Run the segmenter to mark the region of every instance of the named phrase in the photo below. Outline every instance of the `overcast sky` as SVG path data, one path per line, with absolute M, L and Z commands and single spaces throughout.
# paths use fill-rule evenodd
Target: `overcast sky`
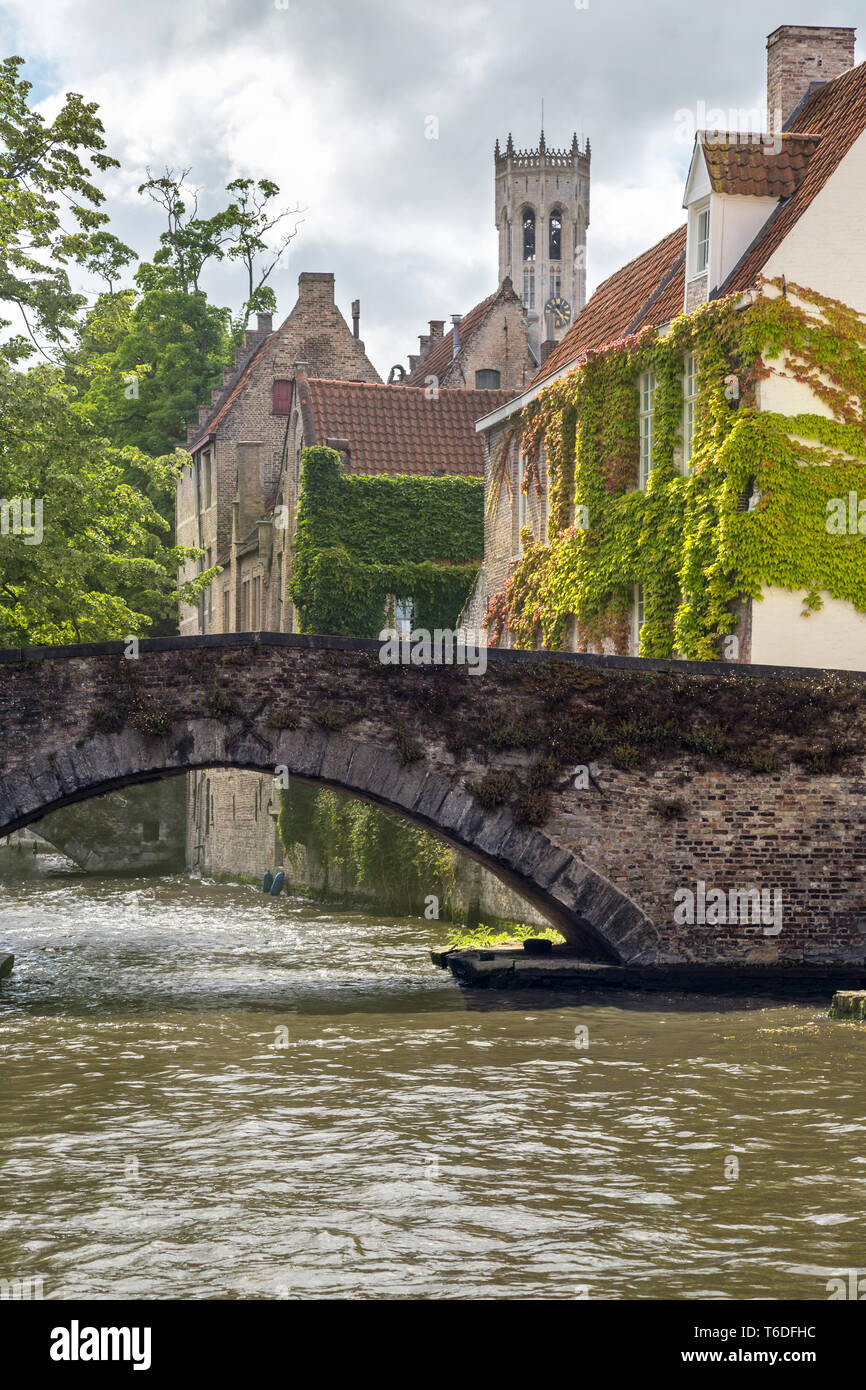
M 99 104 L 111 152 L 123 166 L 105 181 L 113 230 L 148 259 L 161 229 L 157 214 L 135 192 L 147 169 L 191 166 L 204 213 L 216 210 L 224 183 L 238 176 L 270 177 L 280 185 L 285 201 L 305 208 L 298 237 L 273 281 L 281 318 L 293 307 L 299 271 L 334 271 L 338 302 L 348 320 L 352 298 L 361 298 L 362 332 L 370 356 L 382 374 L 413 350 L 428 319 L 466 311 L 495 287 L 498 267 L 493 214 L 493 143 L 511 131 L 519 148 L 537 143 L 542 98 L 548 147 L 569 145 L 574 129 L 592 142 L 592 169 L 588 259 L 590 288 L 682 221 L 682 189 L 691 149 L 684 110 L 748 111 L 765 104 L 765 38 L 780 23 L 860 25 L 866 5 L 777 0 L 726 0 L 721 6 L 682 0 L 532 0 L 100 0 L 6 0 L 1 5 L 5 53 L 19 53 L 46 117 L 70 89 Z M 235 272 L 219 267 L 205 285 L 213 298 L 236 307 L 243 293 Z M 438 117 L 439 139 L 425 139 L 425 120 Z

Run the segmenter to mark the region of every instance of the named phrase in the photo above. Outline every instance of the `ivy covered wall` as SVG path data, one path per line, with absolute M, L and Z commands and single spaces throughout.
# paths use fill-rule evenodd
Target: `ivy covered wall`
M 298 609 L 301 631 L 375 638 L 385 623 L 387 596 L 415 599 L 415 625 L 429 630 L 453 628 L 476 574 L 483 550 L 483 479 L 450 476 L 436 477 L 345 474 L 338 452 L 324 447 L 310 447 L 303 454 L 290 596 Z
M 604 640 L 626 652 L 635 583 L 643 585 L 645 618 L 640 635 L 640 655 L 717 659 L 723 639 L 734 631 L 738 599 L 759 599 L 765 585 L 805 592 L 804 613 L 820 608 L 822 590 L 866 613 L 866 545 L 862 536 L 828 528 L 834 499 L 866 495 L 866 318 L 839 302 L 779 279 L 765 284 L 745 308 L 739 297 L 706 304 L 676 320 L 664 336 L 651 328 L 605 351 L 589 352 L 581 365 L 530 402 L 502 439 L 491 479 L 488 508 L 499 506 L 512 448 L 518 439 L 526 461 L 522 489 L 539 488 L 539 460 L 543 449 L 551 488 L 547 538 L 539 542 L 524 528 L 524 553 L 489 606 L 485 622 L 493 646 L 508 632 L 514 646 L 562 648 L 574 617 L 579 649 L 600 649 Z M 771 369 L 807 386 L 829 413 L 787 415 L 759 408 L 761 383 L 771 375 Z M 656 377 L 652 466 L 646 490 L 638 490 L 638 380 L 646 370 Z M 678 460 L 682 433 L 684 359 L 688 352 L 696 353 L 698 378 L 691 466 L 685 474 Z

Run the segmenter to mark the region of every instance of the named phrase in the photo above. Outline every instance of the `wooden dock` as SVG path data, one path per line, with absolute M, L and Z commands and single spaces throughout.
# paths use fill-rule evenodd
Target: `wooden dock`
M 535 955 L 538 946 L 510 943 L 479 949 L 450 949 L 441 947 L 430 951 L 433 964 L 449 970 L 460 985 L 467 988 L 512 991 L 519 989 L 549 989 L 566 992 L 606 989 L 738 995 L 768 994 L 807 999 L 830 996 L 839 990 L 862 991 L 866 1002 L 866 967 L 861 965 L 771 966 L 741 964 L 695 964 L 648 966 L 628 966 L 582 959 L 570 946 L 547 943 L 551 950 Z

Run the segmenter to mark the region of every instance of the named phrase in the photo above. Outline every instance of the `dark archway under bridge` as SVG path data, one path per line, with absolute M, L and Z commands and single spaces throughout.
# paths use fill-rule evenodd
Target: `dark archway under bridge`
M 0 651 L 0 837 L 60 807 L 128 785 L 207 768 L 234 768 L 288 776 L 347 793 L 405 816 L 472 856 L 538 907 L 586 957 L 645 968 L 682 963 L 836 964 L 863 965 L 866 944 L 866 679 L 858 674 L 531 652 L 489 651 L 486 672 L 474 675 L 464 666 L 391 666 L 380 663 L 378 642 L 278 634 L 228 634 L 223 636 L 142 640 L 137 657 L 127 659 L 123 643 Z M 786 904 L 781 932 L 767 931 L 760 921 L 677 922 L 674 895 L 700 883 L 728 890 L 779 889 Z

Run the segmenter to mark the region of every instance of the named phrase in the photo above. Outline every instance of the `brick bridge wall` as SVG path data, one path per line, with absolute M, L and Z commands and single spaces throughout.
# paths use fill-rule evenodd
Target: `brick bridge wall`
M 674 962 L 863 963 L 866 950 L 866 679 L 861 675 L 541 653 L 489 652 L 487 673 L 473 676 L 465 667 L 381 665 L 375 642 L 278 634 L 231 635 L 142 642 L 138 659 L 126 659 L 122 644 L 0 652 L 0 836 L 34 821 L 50 810 L 117 787 L 204 767 L 237 767 L 273 774 L 275 767 L 400 812 L 471 854 L 541 909 L 580 950 L 597 958 L 648 965 Z M 783 929 L 769 932 L 759 923 L 677 923 L 674 894 L 702 881 L 710 888 L 781 890 Z

